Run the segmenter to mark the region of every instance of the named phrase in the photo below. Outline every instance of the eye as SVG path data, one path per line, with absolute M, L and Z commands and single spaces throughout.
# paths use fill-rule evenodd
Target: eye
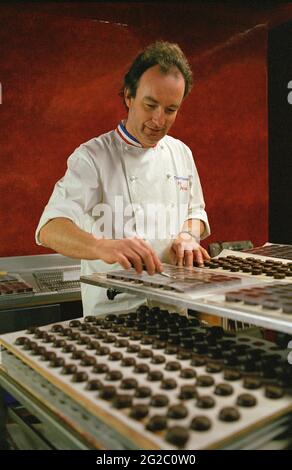
M 156 108 L 155 107 L 155 105 L 153 104 L 147 104 L 146 102 L 146 107 L 152 109 Z
M 176 112 L 177 110 L 178 109 L 167 108 L 166 111 L 167 114 L 172 114 Z

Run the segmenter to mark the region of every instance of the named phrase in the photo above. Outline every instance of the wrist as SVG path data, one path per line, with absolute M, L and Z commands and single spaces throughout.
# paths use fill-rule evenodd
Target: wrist
M 194 241 L 198 243 L 199 243 L 199 237 L 198 237 L 195 235 L 189 230 L 181 230 L 178 235 L 179 237 L 184 239 L 185 240 L 189 240 Z

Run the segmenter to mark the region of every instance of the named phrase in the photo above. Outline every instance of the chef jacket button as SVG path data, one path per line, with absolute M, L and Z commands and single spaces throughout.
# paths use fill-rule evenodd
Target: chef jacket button
M 130 176 L 130 181 L 132 182 L 136 180 L 138 178 L 134 176 Z
M 168 174 L 166 175 L 169 180 L 171 178 L 171 174 Z

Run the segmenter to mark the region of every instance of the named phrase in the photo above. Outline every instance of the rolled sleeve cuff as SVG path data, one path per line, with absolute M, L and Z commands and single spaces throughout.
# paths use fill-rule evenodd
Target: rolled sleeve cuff
M 207 214 L 204 210 L 200 211 L 197 211 L 189 212 L 187 221 L 188 220 L 191 219 L 197 219 L 202 221 L 205 225 L 205 229 L 203 233 L 201 234 L 200 239 L 202 240 L 208 237 L 211 233 L 210 227 Z

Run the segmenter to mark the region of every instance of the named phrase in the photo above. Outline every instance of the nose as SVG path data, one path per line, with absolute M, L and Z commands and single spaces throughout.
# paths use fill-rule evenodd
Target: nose
M 165 123 L 165 113 L 162 107 L 157 107 L 154 111 L 152 116 L 152 120 L 155 125 L 160 128 L 160 127 L 164 127 Z

